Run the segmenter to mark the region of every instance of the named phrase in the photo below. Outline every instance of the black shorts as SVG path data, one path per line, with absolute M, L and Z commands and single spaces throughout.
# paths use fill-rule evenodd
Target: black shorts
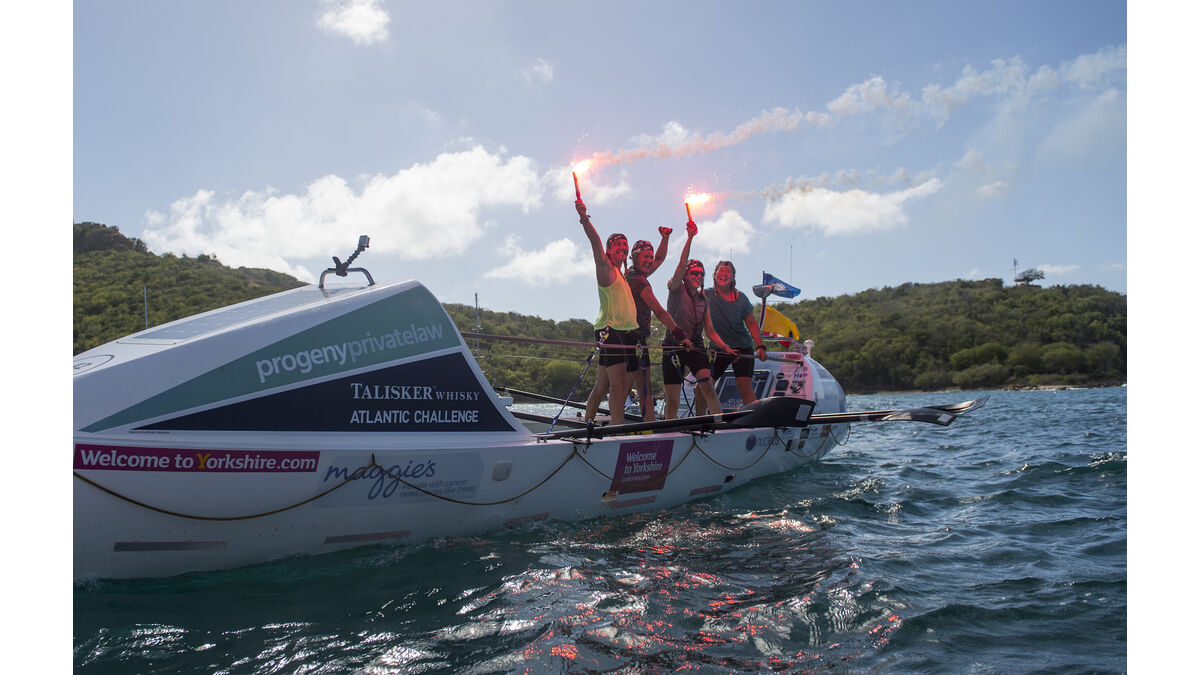
M 637 370 L 636 351 L 631 347 L 637 345 L 637 337 L 635 331 L 621 331 L 605 327 L 607 328 L 595 331 L 596 342 L 601 345 L 599 362 L 602 367 L 608 367 L 620 364 L 624 362 L 628 370 Z M 616 348 L 607 348 L 602 345 L 612 345 Z M 619 347 L 627 344 L 630 348 Z
M 690 370 L 694 376 L 702 370 L 709 370 L 711 366 L 707 351 L 700 349 L 687 350 L 680 347 L 673 348 L 665 347 L 662 358 L 663 379 L 665 385 L 681 385 L 683 381 L 684 370 Z M 675 365 L 672 359 L 673 356 L 678 356 L 679 366 Z
M 732 362 L 734 376 L 738 378 L 751 376 L 753 368 L 754 357 L 756 350 L 751 348 L 741 348 L 737 350 L 741 358 L 736 357 L 726 352 L 719 352 L 713 360 L 712 377 L 714 381 L 719 378 Z

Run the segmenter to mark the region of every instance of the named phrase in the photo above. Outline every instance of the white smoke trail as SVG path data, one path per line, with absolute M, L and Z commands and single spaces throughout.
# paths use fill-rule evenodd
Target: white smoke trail
M 781 107 L 776 107 L 740 124 L 731 132 L 714 132 L 705 136 L 690 132 L 677 122 L 670 122 L 664 125 L 664 132 L 657 137 L 641 136 L 636 139 L 638 147 L 616 151 L 603 151 L 595 153 L 589 158 L 595 168 L 630 163 L 649 158 L 658 159 L 672 158 L 705 153 L 735 145 L 759 134 L 781 132 L 792 133 L 804 125 L 817 127 L 826 125 L 833 120 L 827 113 L 791 111 Z

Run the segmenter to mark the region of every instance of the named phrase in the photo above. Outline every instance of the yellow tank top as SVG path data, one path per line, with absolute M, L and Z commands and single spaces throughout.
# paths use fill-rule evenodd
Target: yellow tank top
M 613 273 L 614 281 L 609 287 L 598 286 L 600 305 L 600 314 L 594 323 L 594 329 L 599 330 L 609 325 L 616 330 L 632 330 L 638 327 L 636 316 L 636 306 L 626 279 L 615 269 Z

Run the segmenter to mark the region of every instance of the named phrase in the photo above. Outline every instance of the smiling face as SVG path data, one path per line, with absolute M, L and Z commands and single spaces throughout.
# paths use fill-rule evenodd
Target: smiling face
M 606 256 L 611 264 L 615 266 L 620 267 L 628 255 L 628 241 L 623 235 L 615 234 L 609 237 L 606 250 Z
M 702 267 L 693 266 L 688 268 L 684 278 L 687 285 L 694 290 L 698 290 L 702 287 L 704 278 L 704 271 Z
M 631 258 L 634 268 L 640 271 L 644 274 L 648 273 L 654 261 L 654 253 L 653 249 L 642 248 L 631 253 Z
M 723 290 L 727 290 L 732 286 L 734 279 L 734 271 L 731 264 L 719 264 L 715 270 L 713 279 L 715 286 Z

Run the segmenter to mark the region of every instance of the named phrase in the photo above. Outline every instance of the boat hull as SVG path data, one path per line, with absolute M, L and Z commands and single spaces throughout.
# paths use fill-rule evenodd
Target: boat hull
M 830 450 L 835 435 L 820 427 L 792 427 L 794 420 L 757 428 L 721 428 L 703 433 L 673 428 L 664 432 L 587 440 L 539 438 L 500 401 L 442 305 L 418 282 L 410 281 L 364 286 L 304 287 L 158 326 L 90 350 L 74 359 L 74 556 L 76 577 L 138 577 L 227 568 L 298 554 L 314 554 L 380 542 L 411 543 L 434 537 L 474 534 L 546 519 L 573 520 L 671 507 L 818 459 Z M 815 413 L 844 411 L 840 389 L 813 388 L 823 369 L 802 354 L 788 354 L 786 366 L 772 381 L 772 394 L 815 402 Z
M 730 429 L 707 433 L 671 433 L 574 442 L 561 440 L 447 448 L 390 448 L 383 444 L 307 450 L 264 448 L 248 451 L 230 446 L 195 447 L 77 443 L 74 497 L 75 576 L 112 578 L 166 576 L 190 571 L 224 569 L 299 554 L 316 554 L 376 543 L 414 543 L 436 537 L 480 534 L 548 520 L 570 521 L 666 508 L 727 491 L 762 477 L 795 468 L 824 457 L 836 442 L 829 428 Z M 204 455 L 208 471 L 188 471 L 179 466 L 191 457 L 197 465 Z M 215 460 L 229 464 L 228 471 L 213 470 Z

